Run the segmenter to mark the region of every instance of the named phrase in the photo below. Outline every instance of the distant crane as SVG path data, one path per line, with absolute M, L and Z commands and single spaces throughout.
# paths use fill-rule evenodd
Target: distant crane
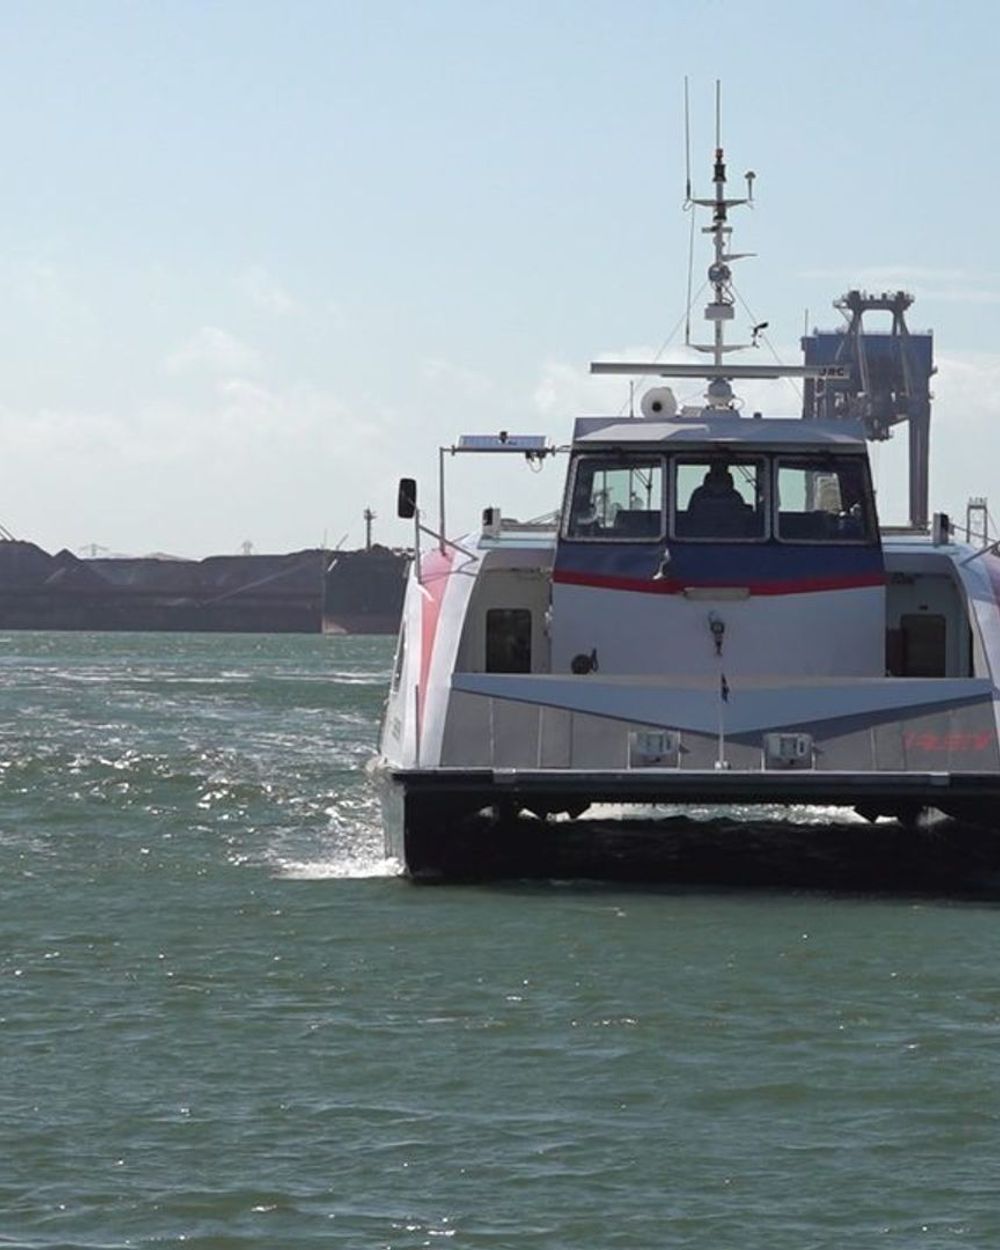
M 930 379 L 936 371 L 933 361 L 933 335 L 909 332 L 905 317 L 914 297 L 903 290 L 873 294 L 853 289 L 833 303 L 848 321 L 847 329 L 839 332 L 815 331 L 801 340 L 806 365 L 846 365 L 843 378 L 804 380 L 803 418 L 846 419 L 860 420 L 868 439 L 882 441 L 891 437 L 893 426 L 908 421 L 909 447 L 909 507 L 911 527 L 926 530 L 929 518 L 929 434 L 931 407 Z M 887 332 L 866 332 L 863 328 L 864 313 L 890 313 L 892 328 Z

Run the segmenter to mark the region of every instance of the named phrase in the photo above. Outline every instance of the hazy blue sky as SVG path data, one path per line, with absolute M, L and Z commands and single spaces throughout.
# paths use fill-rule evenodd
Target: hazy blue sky
M 732 175 L 755 169 L 757 207 L 736 220 L 736 244 L 760 255 L 737 270 L 737 287 L 786 359 L 794 362 L 806 308 L 814 324 L 837 325 L 830 302 L 850 285 L 908 287 L 918 296 L 910 326 L 935 329 L 937 356 L 934 503 L 960 512 L 969 493 L 1000 494 L 995 462 L 1000 414 L 1000 263 L 996 254 L 999 19 L 990 3 L 668 0 L 375 3 L 8 0 L 0 7 L 0 158 L 5 166 L 0 204 L 0 522 L 51 549 L 95 542 L 121 552 L 222 553 L 249 539 L 262 551 L 361 539 L 361 508 L 373 505 L 383 541 L 405 542 L 409 530 L 392 518 L 396 477 L 413 472 L 432 495 L 438 446 L 464 431 L 523 430 L 566 439 L 573 413 L 618 410 L 627 384 L 587 378 L 590 358 L 658 348 L 685 309 L 688 222 L 683 201 L 683 76 L 691 78 L 695 185 L 708 192 L 715 77 L 724 80 L 724 139 Z M 512 463 L 507 482 L 459 470 L 458 515 L 491 501 L 514 513 L 555 506 L 561 472 L 550 465 L 536 480 Z M 884 513 L 901 512 L 900 438 L 877 456 Z M 794 415 L 797 397 L 783 384 L 766 406 Z

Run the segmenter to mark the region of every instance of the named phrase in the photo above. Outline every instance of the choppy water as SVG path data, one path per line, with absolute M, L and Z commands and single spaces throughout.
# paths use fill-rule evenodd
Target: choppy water
M 666 891 L 561 883 L 451 888 L 414 888 L 382 860 L 375 805 L 362 768 L 374 742 L 392 646 L 386 640 L 0 634 L 0 1247 L 522 1247 L 558 1250 L 664 1247 L 747 1250 L 861 1247 L 990 1247 L 1000 1244 L 1000 915 L 987 903 L 776 892 Z

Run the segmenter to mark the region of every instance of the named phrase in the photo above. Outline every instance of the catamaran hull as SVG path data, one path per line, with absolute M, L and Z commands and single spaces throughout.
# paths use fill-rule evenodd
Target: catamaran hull
M 395 859 L 411 878 L 432 880 L 551 875 L 572 871 L 579 875 L 627 879 L 670 878 L 674 848 L 666 848 L 663 832 L 676 833 L 679 809 L 711 807 L 722 814 L 728 809 L 758 807 L 770 818 L 783 809 L 838 807 L 871 817 L 890 816 L 909 828 L 924 811 L 933 810 L 975 827 L 1000 850 L 1000 777 L 997 773 L 885 772 L 868 774 L 825 772 L 752 773 L 719 771 L 649 770 L 639 779 L 634 772 L 538 772 L 479 769 L 384 770 L 380 774 L 386 855 Z M 610 804 L 619 817 L 611 819 L 544 819 L 559 813 L 578 817 L 593 804 Z M 807 826 L 807 836 L 822 841 L 827 822 Z M 667 806 L 674 811 L 658 821 L 651 810 Z

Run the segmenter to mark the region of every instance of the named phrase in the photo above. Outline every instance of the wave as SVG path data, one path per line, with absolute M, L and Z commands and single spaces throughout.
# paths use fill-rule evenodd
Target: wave
M 293 860 L 279 861 L 276 866 L 275 876 L 293 880 L 350 880 L 397 877 L 402 875 L 404 869 L 397 859 L 366 855 L 356 856 L 349 855 L 328 860 L 299 861 Z

